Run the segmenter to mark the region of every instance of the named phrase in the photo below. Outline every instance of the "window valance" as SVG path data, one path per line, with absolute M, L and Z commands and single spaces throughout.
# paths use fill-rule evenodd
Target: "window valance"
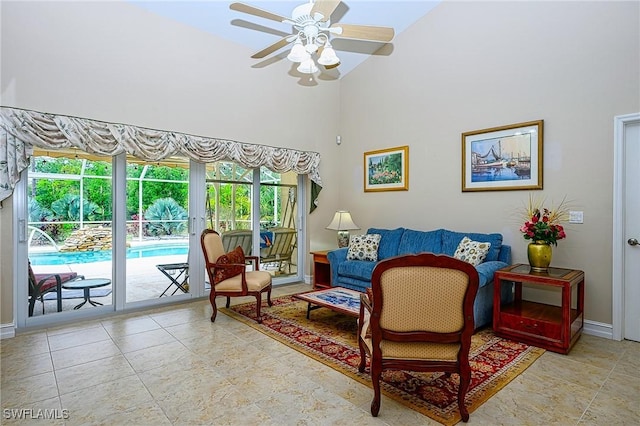
M 175 132 L 156 130 L 123 124 L 104 122 L 81 118 L 6 107 L 0 107 L 0 201 L 10 196 L 21 173 L 29 164 L 29 152 L 31 147 L 54 149 L 77 148 L 89 153 L 111 156 L 126 153 L 143 160 L 158 161 L 171 156 L 182 156 L 201 162 L 232 161 L 246 168 L 265 167 L 275 172 L 282 173 L 292 171 L 298 174 L 308 175 L 312 183 L 312 212 L 317 204 L 317 195 L 322 184 L 319 173 L 320 153 L 246 143 L 229 140 L 204 137 Z

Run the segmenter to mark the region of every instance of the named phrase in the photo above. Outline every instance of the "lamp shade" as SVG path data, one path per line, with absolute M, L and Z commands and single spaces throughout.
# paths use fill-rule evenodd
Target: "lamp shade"
M 337 211 L 334 216 L 332 221 L 326 228 L 326 229 L 342 231 L 345 230 L 353 230 L 360 229 L 353 221 L 351 217 L 350 212 L 346 211 Z
M 330 43 L 327 41 L 318 61 L 318 63 L 325 66 L 337 65 L 340 61 Z
M 310 58 L 310 54 L 306 52 L 304 46 L 299 38 L 295 43 L 287 57 L 291 61 L 296 63 L 300 63 Z

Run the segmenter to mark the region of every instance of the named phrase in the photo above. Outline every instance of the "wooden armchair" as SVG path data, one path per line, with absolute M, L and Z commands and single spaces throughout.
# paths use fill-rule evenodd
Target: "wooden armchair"
M 474 329 L 473 304 L 477 293 L 479 280 L 476 269 L 470 264 L 448 256 L 424 253 L 415 255 L 400 256 L 382 261 L 374 268 L 371 288 L 366 294 L 362 294 L 358 327 L 358 337 L 361 356 L 359 371 L 365 370 L 367 356 L 371 358 L 370 367 L 374 393 L 371 409 L 372 416 L 377 416 L 380 408 L 380 381 L 383 370 L 404 370 L 408 371 L 458 373 L 460 378 L 458 393 L 458 403 L 463 422 L 468 420 L 469 414 L 464 401 L 470 382 L 471 373 L 469 358 L 471 339 Z
M 205 260 L 205 265 L 211 286 L 210 299 L 213 311 L 210 321 L 214 322 L 217 314 L 215 299 L 218 296 L 227 296 L 226 308 L 230 306 L 230 297 L 253 295 L 257 300 L 256 314 L 257 322 L 262 323 L 261 310 L 261 299 L 262 293 L 266 292 L 268 305 L 272 306 L 271 296 L 272 284 L 271 276 L 268 272 L 259 270 L 259 258 L 255 256 L 245 256 L 240 246 L 229 252 L 225 252 L 221 236 L 215 230 L 207 229 L 201 233 L 201 245 Z M 246 261 L 252 261 L 254 270 L 248 272 Z
M 29 281 L 29 286 L 28 315 L 33 317 L 34 308 L 36 300 L 40 300 L 42 304 L 42 312 L 45 313 L 44 300 L 43 296 L 48 293 L 53 292 L 57 292 L 57 311 L 62 312 L 62 284 L 67 282 L 86 278 L 74 272 L 58 273 L 45 273 L 35 274 L 29 260 L 29 269 L 28 273 Z

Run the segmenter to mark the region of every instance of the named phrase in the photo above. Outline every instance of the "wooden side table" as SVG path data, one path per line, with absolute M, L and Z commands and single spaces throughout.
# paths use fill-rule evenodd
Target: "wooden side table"
M 567 354 L 581 335 L 584 323 L 584 271 L 556 268 L 549 268 L 548 273 L 532 272 L 528 264 L 517 264 L 498 270 L 494 276 L 494 292 L 493 327 L 497 335 L 512 339 L 560 353 Z M 535 285 L 551 287 L 557 289 L 560 295 L 560 306 L 522 300 L 522 286 Z M 514 293 L 514 302 L 501 305 L 501 288 L 505 285 L 511 285 Z
M 330 264 L 327 257 L 327 253 L 331 250 L 326 250 L 322 251 L 312 251 L 311 253 L 313 256 L 313 289 L 322 289 L 331 287 L 331 275 Z

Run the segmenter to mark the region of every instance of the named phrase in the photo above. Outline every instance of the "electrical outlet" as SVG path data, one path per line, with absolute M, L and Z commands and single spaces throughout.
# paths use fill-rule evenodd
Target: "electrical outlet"
M 584 223 L 583 222 L 583 211 L 570 211 L 569 214 L 569 223 L 580 224 Z

